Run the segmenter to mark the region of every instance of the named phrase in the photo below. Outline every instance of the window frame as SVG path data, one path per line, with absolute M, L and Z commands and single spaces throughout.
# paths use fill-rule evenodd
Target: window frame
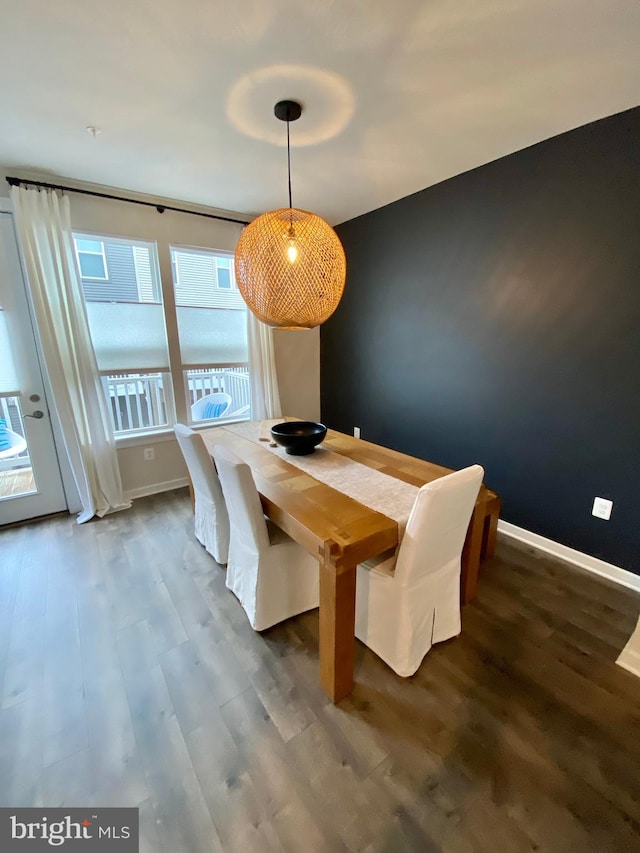
M 78 230 L 72 229 L 72 236 L 77 256 L 77 239 L 87 239 L 102 243 L 103 248 L 105 269 L 108 273 L 106 257 L 105 243 L 123 244 L 132 248 L 141 248 L 149 250 L 152 281 L 155 291 L 153 300 L 143 300 L 139 298 L 139 286 L 137 300 L 110 298 L 88 300 L 98 302 L 111 302 L 121 304 L 155 304 L 164 306 L 164 291 L 159 261 L 159 246 L 157 240 L 142 238 L 129 238 L 116 235 L 99 233 L 86 230 Z M 78 262 L 78 266 L 81 280 L 85 279 L 89 281 L 110 281 L 109 275 L 104 279 L 100 279 L 83 276 Z M 136 268 L 135 254 L 132 262 Z
M 169 367 L 160 369 L 130 369 L 131 374 L 162 374 L 167 424 L 117 431 L 109 397 L 105 392 L 105 399 L 110 409 L 117 447 L 133 446 L 173 439 L 173 425 L 181 420 L 196 429 L 219 424 L 247 420 L 251 417 L 249 384 L 249 405 L 247 410 L 243 391 L 239 396 L 239 402 L 234 398 L 233 409 L 237 404 L 242 413 L 239 417 L 234 413 L 212 420 L 192 421 L 191 416 L 191 401 L 187 374 L 191 370 L 212 368 L 215 373 L 241 367 L 249 374 L 249 361 L 222 364 L 218 362 L 201 365 L 183 365 L 176 309 L 181 305 L 175 297 L 179 279 L 179 263 L 173 263 L 173 251 L 197 254 L 205 253 L 214 256 L 215 292 L 227 295 L 234 293 L 243 304 L 233 307 L 246 313 L 248 309 L 241 296 L 235 278 L 234 251 L 190 244 L 156 236 L 129 237 L 121 234 L 115 235 L 79 227 L 77 223 L 73 230 L 74 246 L 76 237 L 99 241 L 106 252 L 106 243 L 117 242 L 149 249 L 152 274 L 158 301 L 153 303 L 138 298 L 137 304 L 159 304 L 162 308 L 166 331 Z M 231 288 L 218 287 L 218 258 L 228 258 Z M 136 304 L 130 300 L 108 299 L 95 299 L 96 302 L 116 302 L 122 304 Z M 100 371 L 103 387 L 107 376 L 116 376 L 111 370 Z M 117 376 L 130 375 L 123 372 Z
M 93 235 L 83 233 L 79 234 L 72 232 L 79 274 L 81 279 L 85 279 L 89 281 L 109 281 L 109 275 L 105 249 L 104 239 L 92 240 Z M 101 256 L 104 270 L 104 276 L 89 276 L 83 274 L 80 259 L 81 254 L 94 256 Z M 86 238 L 94 242 L 100 243 L 101 248 L 101 252 L 93 251 L 79 248 L 77 240 Z
M 243 362 L 189 366 L 182 365 L 182 372 L 185 395 L 187 400 L 187 422 L 192 429 L 201 426 L 209 426 L 251 419 L 251 399 L 249 362 Z M 198 371 L 205 372 L 210 375 L 218 375 L 223 376 L 227 374 L 230 384 L 234 373 L 239 370 L 244 371 L 238 374 L 244 380 L 246 376 L 248 405 L 247 416 L 239 418 L 226 415 L 212 419 L 193 419 L 192 414 L 192 407 L 203 395 L 190 403 L 190 395 L 189 380 L 194 381 L 196 377 L 189 377 L 189 373 L 193 373 Z M 224 392 L 228 394 L 226 382 Z
M 216 259 L 215 263 L 216 273 L 216 289 L 228 292 L 238 291 L 233 261 L 234 260 L 233 255 L 230 259 L 229 267 L 221 267 L 218 262 L 222 257 L 226 257 L 226 252 L 224 255 L 221 253 L 216 253 Z M 222 269 L 229 272 L 230 283 L 228 288 L 220 285 L 219 270 Z
M 118 443 L 124 439 L 143 438 L 147 436 L 165 433 L 172 429 L 173 425 L 177 422 L 173 386 L 173 380 L 170 368 L 158 370 L 139 370 L 129 373 L 115 374 L 110 371 L 100 371 L 101 384 L 105 394 L 105 399 L 112 418 L 114 437 Z M 112 398 L 108 390 L 108 384 L 131 384 L 153 380 L 154 376 L 159 376 L 162 382 L 163 400 L 166 416 L 166 423 L 141 426 L 126 430 L 118 430 L 116 419 L 112 410 Z M 147 405 L 149 405 L 151 398 L 147 398 Z M 126 394 L 128 397 L 137 395 Z M 122 395 L 114 395 L 115 398 Z
M 224 250 L 213 249 L 209 247 L 186 246 L 186 245 L 170 243 L 172 274 L 174 289 L 185 286 L 180 280 L 180 266 L 178 256 L 180 253 L 189 254 L 208 254 L 213 256 L 213 264 L 214 270 L 213 283 L 216 291 L 224 293 L 229 293 L 238 292 L 237 282 L 235 278 L 235 253 Z M 227 270 L 227 267 L 219 267 L 218 262 L 222 258 L 229 260 L 230 287 L 220 287 L 218 271 L 221 268 Z M 192 306 L 195 307 L 209 307 L 207 306 Z

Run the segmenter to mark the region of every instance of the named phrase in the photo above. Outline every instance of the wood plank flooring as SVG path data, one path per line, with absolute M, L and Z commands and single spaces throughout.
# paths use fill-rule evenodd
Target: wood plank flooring
M 640 607 L 639 596 L 570 567 L 503 544 L 482 570 L 477 599 L 463 610 L 463 635 L 433 648 L 414 677 L 401 679 L 358 642 L 355 692 L 338 706 L 330 704 L 318 683 L 318 616 L 314 611 L 257 635 L 224 582 L 224 573 L 195 540 L 188 494 L 183 490 L 136 501 L 133 510 L 80 526 L 71 518 L 58 518 L 0 531 L 0 806 L 139 806 L 143 853 L 268 853 L 274 851 L 397 853 L 504 853 L 539 850 L 557 853 L 612 853 L 640 851 L 640 681 L 613 663 L 633 630 Z

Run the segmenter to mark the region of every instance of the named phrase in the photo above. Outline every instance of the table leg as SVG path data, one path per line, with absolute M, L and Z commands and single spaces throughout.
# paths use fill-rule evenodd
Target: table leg
M 337 569 L 331 558 L 331 543 L 325 543 L 319 566 L 319 589 L 320 595 L 319 618 L 319 639 L 320 681 L 326 693 L 335 704 L 352 692 L 354 681 L 355 643 L 355 610 L 356 566 Z
M 501 507 L 501 500 L 496 496 L 488 505 L 486 510 L 487 514 L 485 523 L 486 529 L 485 541 L 483 544 L 483 551 L 482 558 L 494 556 L 497 539 L 498 523 Z
M 482 559 L 493 556 L 497 541 L 498 523 L 501 510 L 501 499 L 496 495 L 494 495 L 487 503 L 486 509 L 485 532 L 485 540 L 483 543 L 483 548 Z
M 463 605 L 468 603 L 475 597 L 482 549 L 485 514 L 485 503 L 476 503 L 468 529 L 462 556 L 461 577 L 461 601 Z

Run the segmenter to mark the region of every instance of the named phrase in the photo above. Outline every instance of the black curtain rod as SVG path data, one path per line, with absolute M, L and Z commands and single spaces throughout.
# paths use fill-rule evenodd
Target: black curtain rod
M 192 210 L 135 199 L 89 190 L 48 183 L 40 181 L 6 176 L 7 183 L 11 186 L 29 185 L 43 188 L 75 193 L 146 206 L 155 208 L 160 214 L 168 210 L 244 225 L 248 225 L 248 221 Z

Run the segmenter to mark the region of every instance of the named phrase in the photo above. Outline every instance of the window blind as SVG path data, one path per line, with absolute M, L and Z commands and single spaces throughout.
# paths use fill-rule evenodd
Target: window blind
M 12 353 L 6 314 L 5 310 L 0 307 L 0 394 L 4 395 L 19 394 L 20 390 L 20 385 Z
M 246 319 L 246 311 L 229 310 L 209 308 L 180 306 L 176 308 L 183 367 L 187 368 L 201 366 L 246 363 L 248 359 L 248 353 Z
M 92 340 L 100 372 L 118 373 L 129 372 L 167 370 L 169 366 L 165 325 L 162 305 L 151 303 L 119 303 L 87 301 L 86 305 Z

